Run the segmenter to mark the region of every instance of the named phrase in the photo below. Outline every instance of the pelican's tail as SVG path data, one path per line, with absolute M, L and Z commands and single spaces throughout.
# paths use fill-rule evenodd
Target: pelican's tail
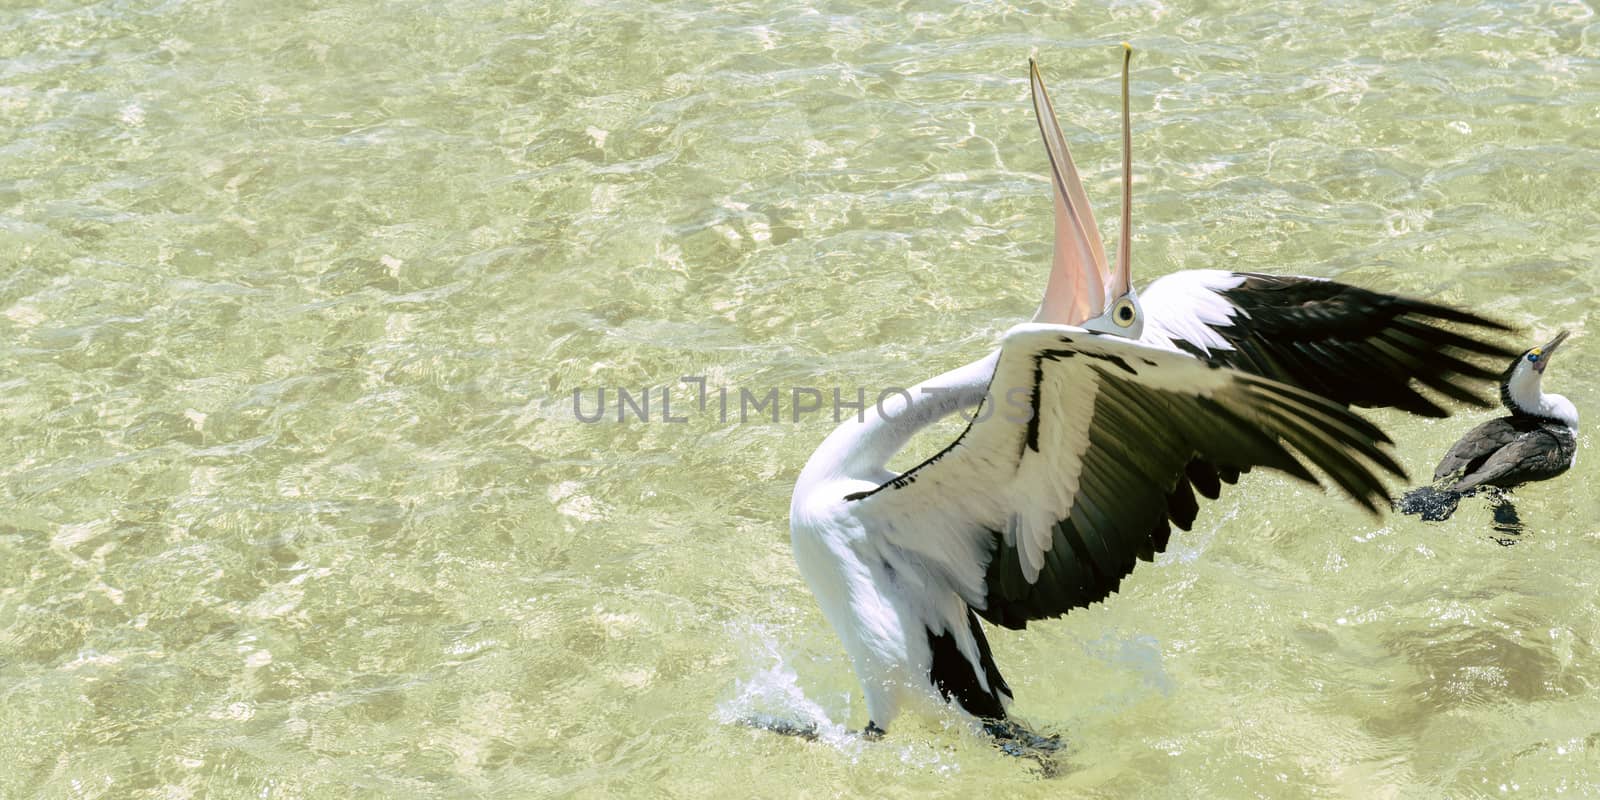
M 946 699 L 955 701 L 968 713 L 983 720 L 1003 721 L 1007 719 L 1006 704 L 1012 699 L 1012 691 L 999 671 L 977 616 L 971 609 L 962 604 L 977 663 L 972 661 L 962 647 L 956 631 L 937 633 L 930 629 L 926 631 L 932 658 L 929 679 Z
M 1399 510 L 1406 514 L 1420 515 L 1424 521 L 1442 521 L 1447 519 L 1454 513 L 1464 493 L 1435 486 L 1424 486 L 1407 492 L 1398 503 Z

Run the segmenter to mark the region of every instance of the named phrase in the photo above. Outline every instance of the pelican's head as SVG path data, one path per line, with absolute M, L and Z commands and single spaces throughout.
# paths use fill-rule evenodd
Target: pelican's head
M 1131 139 L 1129 113 L 1129 67 L 1132 48 L 1124 43 L 1122 86 L 1123 157 L 1123 199 L 1119 247 L 1115 268 L 1109 268 L 1095 220 L 1036 63 L 1030 60 L 1030 80 L 1035 111 L 1051 166 L 1055 213 L 1055 235 L 1051 274 L 1034 322 L 1079 326 L 1093 331 L 1137 339 L 1142 334 L 1143 313 L 1131 283 Z
M 1550 361 L 1560 346 L 1569 337 L 1569 331 L 1562 330 L 1549 342 L 1525 351 L 1510 364 L 1502 375 L 1501 395 L 1503 404 L 1513 413 L 1565 418 L 1558 406 L 1563 403 L 1570 407 L 1570 403 L 1560 396 L 1543 393 L 1542 378 Z M 1571 415 L 1575 424 L 1575 409 Z

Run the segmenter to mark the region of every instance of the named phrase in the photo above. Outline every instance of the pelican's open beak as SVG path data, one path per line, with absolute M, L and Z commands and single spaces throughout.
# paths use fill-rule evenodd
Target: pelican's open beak
M 1043 299 L 1034 321 L 1075 326 L 1101 315 L 1112 302 L 1131 291 L 1130 243 L 1131 239 L 1131 140 L 1129 110 L 1129 66 L 1132 48 L 1125 43 L 1122 81 L 1123 199 L 1119 248 L 1115 270 L 1109 269 L 1096 222 L 1036 64 L 1030 58 L 1030 79 L 1035 112 L 1051 166 L 1055 214 L 1055 235 L 1052 268 Z
M 1570 331 L 1562 330 L 1549 342 L 1536 349 L 1540 357 L 1534 364 L 1534 369 L 1541 373 L 1546 369 L 1551 357 L 1564 340 L 1568 338 Z

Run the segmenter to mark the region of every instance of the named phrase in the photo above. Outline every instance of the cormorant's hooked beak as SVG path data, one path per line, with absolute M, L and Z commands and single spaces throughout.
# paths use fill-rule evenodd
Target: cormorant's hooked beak
M 1537 348 L 1532 352 L 1540 357 L 1533 364 L 1534 370 L 1542 374 L 1545 370 L 1551 357 L 1564 340 L 1568 338 L 1570 331 L 1562 330 L 1549 342 Z
M 1030 58 L 1030 79 L 1034 108 L 1051 166 L 1055 213 L 1055 235 L 1052 268 L 1043 300 L 1033 320 L 1056 324 L 1079 325 L 1102 314 L 1114 301 L 1131 291 L 1131 139 L 1129 113 L 1129 66 L 1132 48 L 1124 42 L 1122 86 L 1123 166 L 1123 201 L 1119 247 L 1115 269 L 1108 268 L 1101 238 L 1091 209 L 1036 63 Z

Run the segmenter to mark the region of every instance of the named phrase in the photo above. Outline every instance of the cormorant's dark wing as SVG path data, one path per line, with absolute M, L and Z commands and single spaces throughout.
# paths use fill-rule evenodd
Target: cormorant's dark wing
M 1216 475 L 1192 475 L 1197 461 L 1235 472 L 1255 465 L 1276 469 L 1311 483 L 1316 479 L 1284 445 L 1292 447 L 1370 511 L 1387 501 L 1377 470 L 1403 475 L 1399 466 L 1378 445 L 1388 441 L 1381 431 L 1342 406 L 1293 387 L 1239 371 L 1212 366 L 1175 350 L 1153 347 L 1068 326 L 1026 323 L 1007 332 L 986 399 L 963 435 L 941 453 L 876 489 L 847 497 L 864 523 L 864 536 L 896 574 L 944 581 L 988 621 L 1014 628 L 1104 599 L 1141 560 L 1165 548 L 1172 524 L 1187 530 L 1199 508 L 1191 484 L 1214 498 Z
M 1505 447 L 1532 428 L 1527 424 L 1518 425 L 1516 417 L 1502 417 L 1481 424 L 1470 431 L 1452 446 L 1435 469 L 1433 477 L 1435 482 L 1460 477 L 1479 468 L 1495 452 Z
M 1474 362 L 1475 357 L 1513 358 L 1518 352 L 1481 338 L 1482 330 L 1466 334 L 1443 327 L 1442 322 L 1491 331 L 1509 330 L 1504 325 L 1455 308 L 1377 292 L 1318 278 L 1190 269 L 1159 278 L 1140 294 L 1146 320 L 1141 341 L 1178 348 L 1207 361 L 1290 383 L 1343 404 L 1367 407 L 1395 407 L 1425 416 L 1442 417 L 1449 413 L 1420 390 L 1423 386 L 1448 397 L 1482 407 L 1491 405 L 1471 383 L 1498 379 L 1498 371 Z
M 1518 432 L 1504 444 L 1468 466 L 1465 474 L 1448 488 L 1457 491 L 1464 491 L 1480 486 L 1496 486 L 1511 487 L 1527 482 L 1547 479 L 1565 472 L 1571 465 L 1575 438 L 1568 429 L 1533 422 L 1531 429 Z M 1517 418 L 1506 418 L 1494 422 L 1532 422 Z

